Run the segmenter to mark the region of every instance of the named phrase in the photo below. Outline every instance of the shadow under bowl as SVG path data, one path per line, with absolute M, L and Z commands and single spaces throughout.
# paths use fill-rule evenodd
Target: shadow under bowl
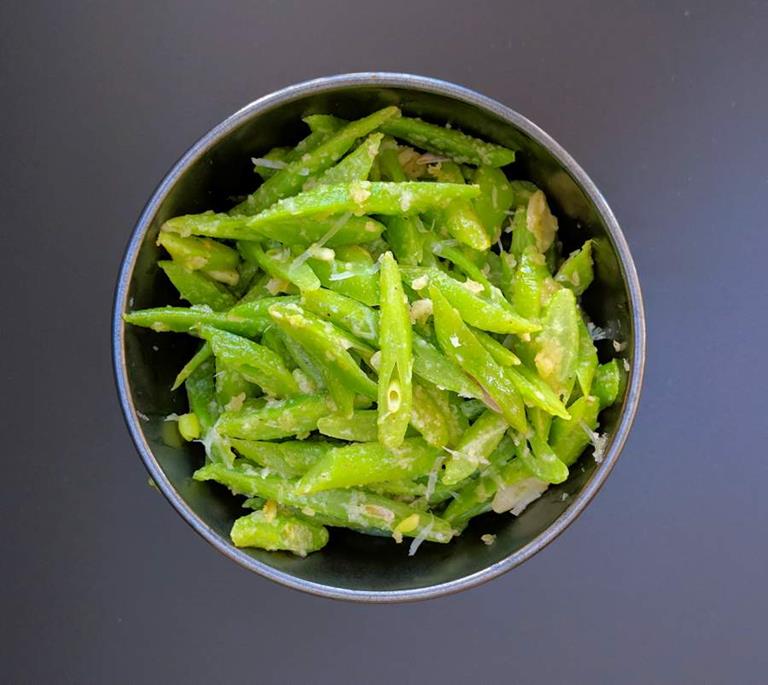
M 642 300 L 634 264 L 616 219 L 590 178 L 560 146 L 525 117 L 491 99 L 451 83 L 404 74 L 364 73 L 323 78 L 289 87 L 251 103 L 206 134 L 177 163 L 160 184 L 141 215 L 125 253 L 116 290 L 113 323 L 113 356 L 118 392 L 130 433 L 151 477 L 181 516 L 214 547 L 246 568 L 285 585 L 322 596 L 369 602 L 409 601 L 443 595 L 478 585 L 522 563 L 548 544 L 574 520 L 600 488 L 616 462 L 634 418 L 642 382 L 645 336 Z M 233 197 L 253 191 L 255 182 L 250 158 L 260 156 L 273 146 L 296 142 L 306 134 L 300 117 L 313 113 L 331 113 L 348 118 L 356 118 L 388 105 L 398 105 L 405 114 L 452 125 L 463 131 L 519 150 L 517 160 L 508 170 L 513 178 L 531 180 L 544 190 L 560 224 L 560 236 L 566 253 L 591 237 L 595 242 L 596 279 L 582 303 L 593 321 L 627 346 L 618 354 L 627 360 L 630 374 L 623 399 L 601 415 L 601 430 L 610 436 L 602 464 L 584 455 L 566 483 L 552 487 L 520 516 L 487 514 L 474 519 L 462 535 L 447 545 L 424 543 L 414 557 L 408 557 L 408 544 L 396 544 L 392 539 L 370 537 L 334 528 L 327 548 L 304 559 L 285 553 L 235 548 L 228 538 L 232 521 L 244 513 L 238 499 L 217 484 L 193 482 L 191 475 L 204 462 L 200 444 L 174 444 L 164 419 L 169 413 L 186 411 L 184 392 L 170 392 L 172 379 L 196 348 L 190 336 L 164 334 L 124 325 L 121 316 L 125 311 L 169 304 L 178 298 L 157 266 L 160 250 L 155 243 L 160 225 L 169 217 L 212 209 L 223 211 L 233 205 Z M 602 362 L 617 354 L 609 340 L 598 344 Z M 487 546 L 479 538 L 487 532 L 496 535 L 495 543 Z

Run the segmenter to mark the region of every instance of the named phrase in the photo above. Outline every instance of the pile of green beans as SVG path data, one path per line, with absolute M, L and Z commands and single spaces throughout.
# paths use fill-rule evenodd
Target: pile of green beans
M 125 321 L 160 332 L 185 333 L 200 339 L 199 349 L 180 371 L 172 388 L 185 387 L 190 411 L 177 419 L 182 438 L 199 442 L 206 461 L 193 478 L 225 485 L 253 511 L 235 521 L 230 535 L 236 546 L 288 551 L 303 556 L 326 545 L 329 527 L 344 527 L 368 534 L 412 539 L 410 554 L 425 540 L 444 544 L 463 531 L 472 518 L 487 511 L 520 513 L 552 483 L 562 483 L 591 441 L 599 444 L 599 413 L 622 396 L 625 370 L 616 358 L 601 364 L 580 299 L 594 278 L 592 240 L 565 258 L 557 238 L 557 222 L 542 191 L 527 180 L 511 180 L 501 168 L 514 163 L 515 151 L 419 119 L 404 117 L 397 107 L 388 107 L 351 123 L 326 114 L 305 117 L 310 133 L 294 147 L 277 147 L 252 162 L 262 183 L 227 213 L 207 212 L 170 218 L 162 227 L 157 242 L 170 256 L 158 263 L 187 305 L 128 312 Z

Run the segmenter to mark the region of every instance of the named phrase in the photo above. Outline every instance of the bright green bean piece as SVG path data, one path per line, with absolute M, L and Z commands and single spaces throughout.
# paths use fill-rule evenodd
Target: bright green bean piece
M 591 396 L 583 396 L 576 400 L 568 408 L 572 419 L 566 420 L 559 418 L 554 419 L 551 428 L 549 442 L 551 449 L 566 466 L 573 465 L 590 442 L 590 435 L 588 431 L 594 431 L 597 427 L 600 402 L 598 398 Z
M 515 271 L 512 289 L 512 300 L 517 311 L 528 319 L 537 320 L 541 313 L 543 293 L 546 287 L 547 280 L 550 276 L 543 255 L 539 253 L 535 247 L 531 246 L 524 249 L 518 261 Z
M 445 470 L 442 477 L 442 482 L 446 485 L 455 485 L 472 475 L 482 465 L 487 462 L 489 457 L 498 446 L 508 428 L 508 424 L 504 417 L 487 409 L 469 428 L 464 434 L 446 463 Z
M 221 239 L 262 241 L 266 239 L 275 240 L 291 246 L 304 246 L 315 243 L 321 243 L 330 247 L 368 243 L 379 238 L 384 229 L 384 225 L 368 217 L 347 215 L 322 218 L 297 219 L 289 224 L 252 226 L 254 217 L 246 216 L 231 216 L 208 211 L 199 214 L 183 215 L 168 220 L 162 225 L 161 233 L 176 233 L 183 236 L 198 235 Z
M 485 275 L 477 265 L 467 256 L 466 252 L 462 250 L 454 245 L 450 245 L 448 241 L 434 242 L 432 246 L 434 253 L 449 261 L 461 270 L 468 279 L 469 279 L 484 286 L 486 296 L 491 296 L 494 292 L 493 286 Z M 464 250 L 468 250 L 472 248 L 464 246 Z
M 568 477 L 568 468 L 557 456 L 551 447 L 543 437 L 535 432 L 529 439 L 531 448 L 529 449 L 527 444 L 523 444 L 517 452 L 518 457 L 529 471 L 537 478 L 548 483 L 557 483 L 564 482 Z
M 614 359 L 604 364 L 599 365 L 595 373 L 592 386 L 592 394 L 599 398 L 601 410 L 614 404 L 623 392 L 626 380 L 626 371 L 624 371 L 619 359 Z
M 170 390 L 174 391 L 179 388 L 202 363 L 211 357 L 213 353 L 209 343 L 206 341 L 181 370 L 176 377 Z
M 280 331 L 287 350 L 291 358 L 299 368 L 308 378 L 311 383 L 318 390 L 326 388 L 322 370 L 319 366 L 299 343 L 291 337 Z
M 564 286 L 573 290 L 576 295 L 580 295 L 587 289 L 594 279 L 594 274 L 592 256 L 592 241 L 588 239 L 580 249 L 572 253 L 563 263 L 555 276 L 555 280 Z
M 513 201 L 512 206 L 516 208 L 522 207 L 526 207 L 532 194 L 539 190 L 537 186 L 529 181 L 519 180 L 510 181 L 510 188 L 513 193 Z
M 316 429 L 318 419 L 330 413 L 331 409 L 326 395 L 302 395 L 285 400 L 273 401 L 261 407 L 244 407 L 241 411 L 223 413 L 216 424 L 219 433 L 226 436 L 254 440 L 272 440 L 306 434 Z
M 542 321 L 542 331 L 536 336 L 535 343 L 537 351 L 535 358 L 535 364 L 540 376 L 546 381 L 555 392 L 564 393 L 568 391 L 576 370 L 579 350 L 579 324 L 580 316 L 575 296 L 572 291 L 564 288 L 557 291 L 552 298 L 544 314 Z
M 470 200 L 478 195 L 479 189 L 475 186 L 461 185 L 452 183 L 410 182 L 401 183 L 358 181 L 350 183 L 320 186 L 280 201 L 249 219 L 246 224 L 248 229 L 264 233 L 269 227 L 280 226 L 291 227 L 298 219 L 321 219 L 350 212 L 358 216 L 365 214 L 400 215 L 417 214 L 430 210 L 444 208 L 459 200 Z
M 236 370 L 225 364 L 221 359 L 216 359 L 216 370 L 215 383 L 217 404 L 223 409 L 236 409 L 240 408 L 248 397 L 254 394 L 250 383 Z
M 364 531 L 372 530 L 390 533 L 397 537 L 412 537 L 421 536 L 430 541 L 446 543 L 453 537 L 453 530 L 449 524 L 433 514 L 419 510 L 395 500 L 362 491 L 358 489 L 332 490 L 305 496 L 298 495 L 295 490 L 295 482 L 272 475 L 263 475 L 258 469 L 238 461 L 230 468 L 220 464 L 210 464 L 195 472 L 194 477 L 198 481 L 214 480 L 228 487 L 236 494 L 275 500 L 284 505 L 296 507 L 304 512 L 313 511 L 322 516 L 330 516 L 342 525 Z
M 373 163 L 379 151 L 379 148 L 383 134 L 377 133 L 371 135 L 336 165 L 323 173 L 317 180 L 317 185 L 330 185 L 348 183 L 355 181 L 362 181 L 368 179 Z
M 522 317 L 507 303 L 502 303 L 500 294 L 492 299 L 481 297 L 470 281 L 460 282 L 436 268 L 420 269 L 404 267 L 403 272 L 406 280 L 413 289 L 419 290 L 433 283 L 459 312 L 463 320 L 473 326 L 482 330 L 498 333 L 529 333 L 538 331 L 541 327 L 537 324 Z
M 215 365 L 213 359 L 208 359 L 197 367 L 185 382 L 185 387 L 190 410 L 197 418 L 200 426 L 207 458 L 212 462 L 232 463 L 234 456 L 226 441 L 220 435 L 215 427 L 220 410 L 216 399 L 215 382 Z
M 266 347 L 278 356 L 285 367 L 292 371 L 298 366 L 287 348 L 285 341 L 285 336 L 275 325 L 269 325 L 262 335 L 261 344 Z
M 172 261 L 159 261 L 158 265 L 164 272 L 182 297 L 193 305 L 205 305 L 216 311 L 228 309 L 235 304 L 235 297 L 220 284 L 212 280 L 202 272 L 194 271 Z
M 517 209 L 514 216 L 512 224 L 512 236 L 509 251 L 514 260 L 518 261 L 527 248 L 534 248 L 538 252 L 535 236 L 528 230 L 527 213 L 527 202 L 526 205 Z
M 308 440 L 276 442 L 238 439 L 231 439 L 231 445 L 245 458 L 271 470 L 282 476 L 290 478 L 301 476 L 333 448 L 332 443 Z M 323 421 L 325 416 L 317 422 Z
M 380 127 L 383 122 L 400 114 L 397 107 L 387 107 L 364 118 L 346 125 L 316 148 L 307 152 L 266 181 L 251 195 L 231 210 L 231 214 L 243 214 L 252 215 L 261 212 L 280 200 L 291 196 L 299 192 L 309 176 L 321 173 L 330 167 L 350 149 L 357 139 L 365 136 Z
M 423 437 L 428 444 L 438 447 L 453 447 L 460 439 L 467 427 L 467 421 L 456 405 L 451 400 L 448 391 L 422 380 L 413 383 L 413 401 L 411 419 L 411 424 Z
M 309 311 L 343 329 L 360 339 L 378 345 L 379 331 L 379 316 L 377 311 L 354 299 L 327 289 L 322 288 L 318 290 L 303 292 L 300 306 Z
M 462 397 L 479 398 L 483 396 L 482 389 L 457 365 L 443 354 L 429 342 L 414 332 L 413 336 L 414 374 L 440 388 L 456 393 Z
M 510 425 L 521 432 L 526 432 L 527 424 L 523 402 L 513 383 L 503 374 L 503 369 L 477 339 L 463 321 L 459 313 L 452 306 L 436 286 L 432 285 L 430 291 L 433 307 L 436 333 L 440 346 L 448 357 L 461 367 L 469 375 L 476 380 Z
M 328 531 L 322 526 L 283 512 L 271 513 L 261 510 L 236 519 L 229 534 L 236 547 L 254 547 L 272 551 L 279 550 L 289 551 L 303 558 L 309 553 L 319 550 L 327 544 L 329 538 Z
M 458 241 L 480 251 L 485 251 L 490 247 L 491 241 L 471 201 L 457 199 L 441 212 L 439 221 L 441 225 Z M 441 184 L 451 184 L 461 187 L 464 183 L 463 176 L 458 166 L 451 162 L 445 162 L 434 168 L 433 174 Z M 479 186 L 474 186 L 478 191 L 475 197 L 479 197 L 480 191 Z
M 306 115 L 302 120 L 305 122 L 312 132 L 330 132 L 334 133 L 342 128 L 347 123 L 333 115 L 321 114 Z
M 448 156 L 460 164 L 486 165 L 494 167 L 500 167 L 512 163 L 515 158 L 515 151 L 510 149 L 475 138 L 456 130 L 425 122 L 420 119 L 402 117 L 389 120 L 380 127 L 385 133 L 436 154 Z
M 391 252 L 386 252 L 380 260 L 380 311 L 379 334 L 380 361 L 378 368 L 378 439 L 385 447 L 396 448 L 401 444 L 411 419 L 413 358 L 412 353 L 412 334 L 408 302 L 403 290 L 399 270 Z
M 296 304 L 276 305 L 270 308 L 270 315 L 280 329 L 299 343 L 307 351 L 318 366 L 325 371 L 324 379 L 331 392 L 330 379 L 338 380 L 355 392 L 374 399 L 377 395 L 377 385 L 363 371 L 348 351 L 350 349 L 357 351 L 369 358 L 373 350 L 329 322 L 307 312 Z
M 517 366 L 521 364 L 520 359 L 510 350 L 490 335 L 478 329 L 473 329 L 473 333 L 498 364 L 505 367 L 513 366 Z
M 236 371 L 248 381 L 257 384 L 269 395 L 284 397 L 298 395 L 300 391 L 295 379 L 280 357 L 269 348 L 242 337 L 204 325 L 200 330 L 200 335 L 210 343 L 217 359 L 227 367 Z
M 568 419 L 569 415 L 565 407 L 557 395 L 545 381 L 523 364 L 518 366 L 505 368 L 505 373 L 514 384 L 527 406 L 540 409 L 549 414 Z
M 586 396 L 590 395 L 593 381 L 598 365 L 598 358 L 597 351 L 590 335 L 588 329 L 581 316 L 578 319 L 579 346 L 575 369 L 575 373 L 582 395 Z
M 418 437 L 403 441 L 398 447 L 388 448 L 378 442 L 372 442 L 353 444 L 333 449 L 312 467 L 307 472 L 300 480 L 296 489 L 297 494 L 305 495 L 331 489 L 355 487 L 385 481 L 415 478 L 427 474 L 438 459 L 443 458 L 440 450 L 430 446 Z
M 343 415 L 333 414 L 324 417 L 318 421 L 318 428 L 319 432 L 330 437 L 357 442 L 372 442 L 377 440 L 378 431 L 377 422 L 378 411 L 374 410 L 358 410 L 348 417 Z
M 480 187 L 481 194 L 474 202 L 474 209 L 486 231 L 491 242 L 495 243 L 500 237 L 503 224 L 514 201 L 515 193 L 505 175 L 500 169 L 488 166 L 480 166 L 472 176 L 472 182 Z
M 317 259 L 308 260 L 324 287 L 340 294 L 351 298 L 369 306 L 378 306 L 380 298 L 378 268 L 369 252 L 361 246 L 344 246 L 336 249 L 334 259 L 328 261 Z
M 256 263 L 267 273 L 273 277 L 287 281 L 297 286 L 301 291 L 317 289 L 322 284 L 311 268 L 306 262 L 298 263 L 287 248 L 264 251 L 256 241 L 239 241 L 237 247 L 240 252 L 246 260 Z
M 236 285 L 239 280 L 238 268 L 239 258 L 235 250 L 214 240 L 191 236 L 183 236 L 175 233 L 161 232 L 158 236 L 157 243 L 165 248 L 176 262 L 191 270 L 204 270 L 212 279 L 231 285 Z

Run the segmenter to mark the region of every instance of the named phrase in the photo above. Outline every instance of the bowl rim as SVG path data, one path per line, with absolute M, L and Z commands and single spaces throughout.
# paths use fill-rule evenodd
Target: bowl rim
M 554 139 L 524 116 L 493 99 L 462 86 L 444 80 L 404 73 L 380 72 L 358 72 L 317 78 L 285 87 L 253 101 L 223 120 L 193 144 L 164 177 L 141 212 L 124 253 L 115 290 L 112 317 L 112 341 L 113 369 L 122 412 L 133 441 L 151 477 L 169 502 L 189 525 L 220 552 L 242 566 L 282 585 L 323 597 L 371 603 L 390 603 L 422 600 L 447 595 L 478 586 L 518 566 L 552 542 L 579 516 L 603 485 L 622 451 L 635 417 L 642 387 L 645 361 L 645 318 L 641 290 L 635 266 L 624 236 L 614 215 L 603 196 L 586 173 Z M 157 211 L 168 193 L 193 162 L 247 119 L 280 104 L 312 94 L 365 86 L 419 90 L 461 101 L 487 111 L 516 127 L 543 146 L 570 174 L 589 198 L 604 222 L 614 244 L 627 291 L 633 331 L 633 355 L 625 402 L 610 448 L 591 479 L 558 518 L 546 529 L 527 544 L 499 561 L 472 574 L 447 582 L 417 588 L 381 591 L 347 589 L 305 580 L 274 568 L 253 558 L 222 538 L 186 504 L 169 481 L 145 439 L 129 388 L 124 342 L 125 327 L 122 316 L 128 304 L 128 289 L 140 247 Z

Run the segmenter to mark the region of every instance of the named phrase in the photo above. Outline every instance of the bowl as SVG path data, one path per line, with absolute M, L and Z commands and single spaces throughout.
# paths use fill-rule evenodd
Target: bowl
M 590 178 L 553 139 L 520 114 L 491 99 L 449 82 L 405 74 L 361 73 L 322 78 L 291 86 L 259 99 L 227 118 L 193 145 L 164 178 L 142 212 L 126 250 L 119 273 L 114 304 L 112 342 L 117 389 L 130 434 L 153 480 L 175 509 L 199 534 L 230 559 L 272 580 L 316 595 L 367 602 L 393 602 L 430 598 L 473 587 L 518 566 L 556 538 L 579 515 L 601 487 L 618 459 L 634 418 L 642 384 L 645 338 L 644 317 L 640 288 L 631 255 L 615 217 Z M 560 224 L 565 253 L 589 237 L 595 240 L 596 279 L 582 303 L 596 324 L 627 345 L 619 354 L 628 362 L 629 375 L 623 399 L 601 415 L 601 429 L 610 436 L 601 463 L 583 456 L 567 482 L 551 488 L 520 516 L 487 514 L 473 521 L 462 535 L 447 545 L 424 543 L 414 557 L 408 557 L 408 545 L 335 528 L 326 549 L 302 559 L 285 553 L 235 548 L 228 536 L 232 521 L 244 511 L 226 489 L 215 484 L 195 482 L 190 476 L 204 461 L 200 446 L 176 442 L 164 419 L 169 413 L 186 411 L 184 392 L 170 392 L 173 377 L 195 348 L 189 337 L 124 326 L 121 315 L 131 309 L 158 306 L 175 301 L 176 295 L 157 266 L 159 248 L 154 244 L 161 223 L 174 215 L 230 208 L 236 195 L 251 192 L 255 184 L 250 160 L 273 146 L 302 138 L 300 117 L 312 113 L 332 113 L 353 119 L 395 103 L 404 113 L 454 125 L 466 132 L 520 150 L 512 168 L 514 177 L 532 180 L 545 191 Z M 616 353 L 608 340 L 599 349 L 603 361 Z M 497 536 L 493 545 L 485 545 L 479 538 L 487 532 Z

